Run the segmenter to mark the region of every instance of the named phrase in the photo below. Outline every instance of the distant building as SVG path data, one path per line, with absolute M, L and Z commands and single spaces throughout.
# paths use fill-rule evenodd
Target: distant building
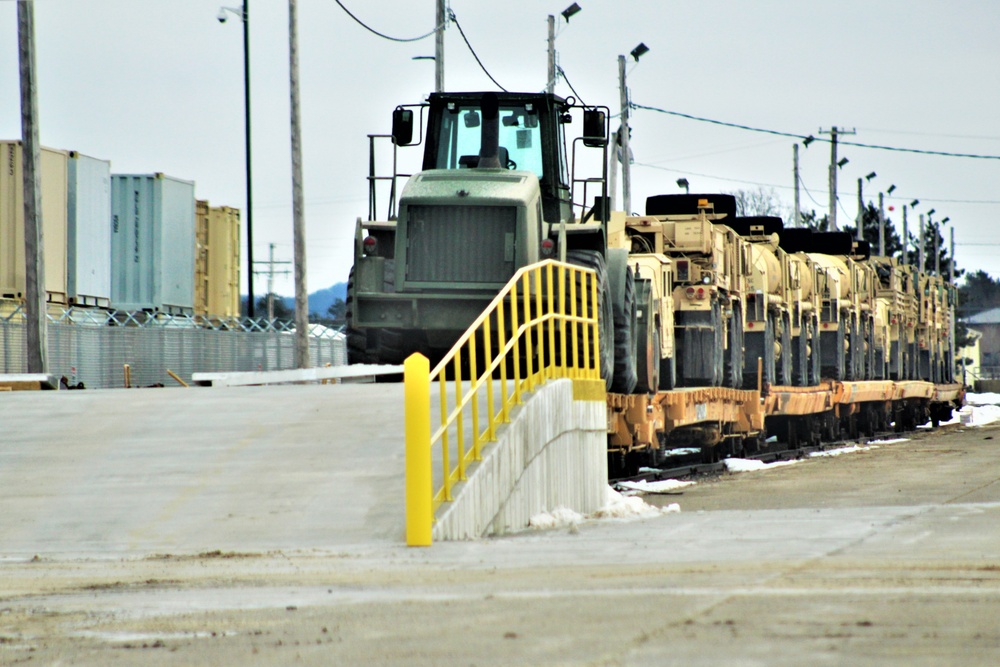
M 960 365 L 959 376 L 964 382 L 971 385 L 976 380 L 982 377 L 982 359 L 981 346 L 982 332 L 970 328 L 967 330 L 969 338 L 971 341 L 970 345 L 958 349 L 956 353 L 959 363 L 966 362 L 964 368 Z
M 1000 376 L 1000 308 L 995 308 L 978 313 L 963 320 L 966 325 L 983 334 L 979 340 L 981 372 L 984 377 Z

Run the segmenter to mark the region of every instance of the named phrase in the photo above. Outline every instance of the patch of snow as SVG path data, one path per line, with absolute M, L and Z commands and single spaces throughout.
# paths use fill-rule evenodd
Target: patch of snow
M 853 453 L 861 451 L 866 451 L 879 448 L 877 446 L 865 445 L 853 445 L 829 450 L 812 452 L 808 455 L 811 457 L 834 457 L 844 454 Z
M 619 482 L 615 485 L 618 490 L 625 490 L 643 493 L 671 493 L 695 484 L 695 481 L 683 481 L 671 479 L 655 481 L 642 480 L 635 482 Z
M 894 438 L 892 439 L 885 439 L 873 440 L 868 443 L 870 445 L 877 445 L 896 444 L 909 441 L 909 438 Z
M 673 449 L 665 450 L 664 455 L 668 457 L 685 456 L 690 455 L 697 454 L 701 452 L 700 448 L 677 448 Z
M 777 461 L 770 463 L 766 463 L 762 461 L 749 459 L 727 458 L 722 462 L 725 464 L 727 472 L 736 473 L 764 470 L 783 466 L 792 465 L 798 461 Z
M 966 393 L 965 400 L 967 404 L 975 406 L 992 405 L 1000 405 L 1000 394 L 994 393 Z
M 953 412 L 954 417 L 950 420 L 941 422 L 941 425 L 946 425 L 959 424 L 970 427 L 979 427 L 994 423 L 1000 420 L 1000 405 L 986 404 L 979 405 L 969 404 Z M 927 429 L 932 428 L 931 422 L 919 426 L 916 428 Z M 980 396 L 997 396 L 997 394 L 981 394 Z
M 1000 420 L 1000 405 L 988 404 L 981 405 L 968 405 L 957 411 L 958 418 L 963 425 L 978 427 L 993 423 Z
M 637 496 L 624 496 L 608 486 L 605 506 L 588 516 L 584 516 L 572 510 L 565 508 L 558 508 L 550 512 L 545 512 L 534 515 L 529 520 L 529 527 L 539 530 L 544 530 L 565 527 L 573 528 L 578 524 L 588 519 L 635 519 L 652 517 L 670 513 L 678 513 L 682 510 L 676 502 L 660 508 L 649 504 Z
M 584 516 L 568 508 L 559 507 L 554 510 L 537 514 L 529 518 L 529 526 L 541 530 L 550 529 L 574 525 L 583 521 Z

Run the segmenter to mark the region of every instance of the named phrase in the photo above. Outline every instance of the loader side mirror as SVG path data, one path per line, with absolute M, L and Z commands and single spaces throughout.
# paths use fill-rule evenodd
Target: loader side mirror
M 607 145 L 608 141 L 606 130 L 606 115 L 604 111 L 597 109 L 585 109 L 583 119 L 583 143 L 589 147 L 599 147 Z
M 405 146 L 413 144 L 413 110 L 401 108 L 397 108 L 393 111 L 392 124 L 392 136 L 394 143 L 398 146 Z

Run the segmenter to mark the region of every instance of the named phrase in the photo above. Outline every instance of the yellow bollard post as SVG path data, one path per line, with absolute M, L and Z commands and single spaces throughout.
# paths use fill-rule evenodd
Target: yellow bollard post
M 430 546 L 432 542 L 432 460 L 430 442 L 430 393 L 429 360 L 417 352 L 404 361 L 404 380 L 406 449 L 406 530 L 408 546 Z

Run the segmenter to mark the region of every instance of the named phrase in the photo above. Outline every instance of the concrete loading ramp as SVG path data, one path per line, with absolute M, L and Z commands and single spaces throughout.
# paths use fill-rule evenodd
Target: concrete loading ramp
M 365 544 L 401 544 L 404 537 L 404 480 L 402 384 L 371 384 L 367 385 L 306 385 L 207 389 L 150 389 L 65 392 L 9 392 L 0 402 L 0 557 L 43 555 L 126 555 L 282 549 L 339 548 Z
M 0 558 L 41 556 L 136 556 L 159 554 L 401 546 L 405 543 L 405 466 L 403 384 L 291 385 L 216 388 L 9 392 L 0 401 Z M 539 388 L 514 413 L 513 423 L 500 429 L 498 442 L 484 448 L 484 462 L 470 470 L 470 483 L 456 487 L 456 501 L 439 509 L 436 539 L 459 539 L 524 528 L 530 515 L 564 505 L 586 513 L 601 506 L 606 481 L 604 403 L 574 400 L 573 382 L 564 379 Z M 435 386 L 432 405 L 439 404 Z

